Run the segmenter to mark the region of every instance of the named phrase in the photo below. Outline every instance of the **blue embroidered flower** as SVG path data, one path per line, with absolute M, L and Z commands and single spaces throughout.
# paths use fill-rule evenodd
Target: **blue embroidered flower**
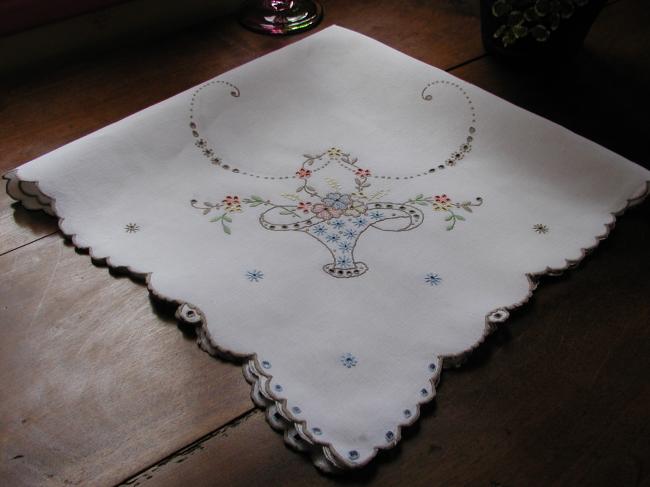
M 328 223 L 332 226 L 332 227 L 336 229 L 340 229 L 344 227 L 345 223 L 345 222 L 339 219 L 335 220 L 333 220 Z
M 328 193 L 322 200 L 325 205 L 330 208 L 341 210 L 343 210 L 347 208 L 350 202 L 350 195 L 349 195 L 336 192 L 332 193 Z
M 245 275 L 248 280 L 252 282 L 258 282 L 264 278 L 264 275 L 262 271 L 257 270 L 253 270 L 251 271 L 247 271 Z
M 358 217 L 353 220 L 353 224 L 358 227 L 362 227 L 367 224 L 367 219 L 363 217 Z
M 383 214 L 382 212 L 376 210 L 369 213 L 370 218 L 374 219 L 372 220 L 377 220 L 382 219 L 384 215 Z
M 357 232 L 355 230 L 351 229 L 347 229 L 343 231 L 343 236 L 346 238 L 353 239 L 357 236 Z
M 432 286 L 436 286 L 440 284 L 442 282 L 442 278 L 437 274 L 432 273 L 428 273 L 425 277 L 424 279 L 425 283 L 426 283 Z
M 353 246 L 349 241 L 341 241 L 343 242 L 339 242 L 338 246 L 339 250 L 343 251 L 344 252 L 348 252 L 352 250 Z
M 327 242 L 335 242 L 339 240 L 340 238 L 341 237 L 337 234 L 328 234 L 325 238 Z
M 320 236 L 325 234 L 326 232 L 326 228 L 324 225 L 320 224 L 313 226 L 312 228 L 312 232 L 316 235 Z
M 342 355 L 341 354 L 340 361 L 346 368 L 351 368 L 357 365 L 358 361 L 356 357 L 350 353 L 346 353 Z
M 340 267 L 344 268 L 349 267 L 352 265 L 352 261 L 349 256 L 345 255 L 347 256 L 341 256 L 337 257 L 336 262 L 337 267 Z

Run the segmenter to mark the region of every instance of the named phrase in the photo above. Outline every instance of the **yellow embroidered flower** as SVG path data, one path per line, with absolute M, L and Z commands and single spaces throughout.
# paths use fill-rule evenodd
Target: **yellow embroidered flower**
M 337 158 L 343 155 L 342 150 L 338 148 L 333 147 L 327 150 L 327 155 L 332 158 Z

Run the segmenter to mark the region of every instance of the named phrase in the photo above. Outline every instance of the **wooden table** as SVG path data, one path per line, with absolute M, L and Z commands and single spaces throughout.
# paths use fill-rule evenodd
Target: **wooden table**
M 252 403 L 239 366 L 210 357 L 195 345 L 193 331 L 178 327 L 169 308 L 150 300 L 144 286 L 123 275 L 97 266 L 60 237 L 53 219 L 27 210 L 0 195 L 0 485 L 64 486 L 273 485 L 492 486 L 650 486 L 650 203 L 630 210 L 619 222 L 615 231 L 579 268 L 560 277 L 544 279 L 534 298 L 483 344 L 461 369 L 445 372 L 438 396 L 396 449 L 380 455 L 368 468 L 335 479 L 318 473 L 306 457 L 288 450 Z M 621 0 L 609 3 L 589 35 L 584 51 L 574 63 L 550 68 L 517 68 L 499 63 L 482 51 L 477 14 L 461 0 L 435 1 L 325 0 L 325 26 L 334 23 L 357 30 L 565 126 L 639 163 L 649 163 L 648 88 L 650 84 L 650 10 L 646 0 Z M 139 45 L 5 82 L 0 94 L 0 169 L 7 170 L 174 94 L 302 37 L 268 38 L 244 31 L 230 17 L 183 32 L 159 42 Z

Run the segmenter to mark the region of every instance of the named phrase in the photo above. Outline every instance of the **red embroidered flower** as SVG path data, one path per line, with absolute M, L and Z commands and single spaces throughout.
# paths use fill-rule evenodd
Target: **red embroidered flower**
M 241 201 L 239 196 L 233 196 L 227 195 L 222 202 L 224 204 L 226 212 L 236 212 L 241 211 Z
M 371 171 L 367 169 L 364 169 L 358 168 L 355 173 L 357 176 L 364 177 L 368 177 L 371 175 Z
M 445 194 L 441 194 L 443 195 L 436 195 L 434 198 L 435 202 L 442 204 L 448 203 L 452 200 Z
M 310 177 L 312 173 L 311 171 L 303 168 L 302 168 L 295 172 L 299 179 L 306 179 Z
M 302 211 L 305 213 L 309 213 L 309 212 L 311 208 L 310 208 L 312 204 L 311 202 L 304 202 L 302 201 L 298 203 L 297 208 L 297 209 Z

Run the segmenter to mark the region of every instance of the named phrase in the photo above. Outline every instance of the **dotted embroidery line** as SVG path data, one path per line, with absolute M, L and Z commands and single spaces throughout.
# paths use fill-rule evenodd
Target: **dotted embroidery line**
M 434 162 L 431 168 L 423 172 L 412 174 L 392 176 L 388 175 L 372 175 L 368 177 L 379 179 L 411 179 L 429 175 L 449 167 L 453 167 L 471 151 L 476 134 L 476 127 L 477 119 L 474 105 L 467 92 L 460 84 L 446 80 L 437 80 L 427 84 L 421 92 L 421 98 L 427 102 L 432 100 L 433 96 L 426 91 L 434 85 L 445 85 L 457 89 L 464 98 L 470 111 L 471 121 L 465 141 L 443 161 Z M 189 125 L 193 136 L 196 140 L 195 145 L 201 150 L 203 155 L 215 165 L 227 171 L 259 179 L 270 180 L 280 180 L 297 179 L 296 174 L 278 176 L 262 175 L 247 171 L 243 171 L 238 168 L 224 163 L 200 132 L 195 116 L 195 108 L 197 96 L 202 90 L 211 85 L 220 84 L 231 88 L 230 95 L 236 98 L 240 97 L 240 91 L 234 84 L 221 80 L 213 80 L 199 87 L 192 95 L 190 103 Z M 323 164 L 310 170 L 314 173 L 325 168 L 334 160 L 348 170 L 354 172 L 356 168 L 348 164 L 344 164 L 338 157 L 329 155 Z M 321 161 L 325 153 L 315 159 Z

